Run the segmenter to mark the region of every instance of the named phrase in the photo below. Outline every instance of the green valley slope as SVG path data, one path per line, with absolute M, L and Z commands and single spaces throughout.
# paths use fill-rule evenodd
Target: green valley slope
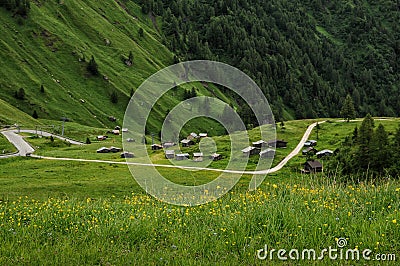
M 139 12 L 139 7 L 134 4 L 121 7 L 116 1 L 59 1 L 60 3 L 45 1 L 36 1 L 31 3 L 31 10 L 27 19 L 17 19 L 4 9 L 0 7 L 0 30 L 2 34 L 0 41 L 0 58 L 2 65 L 0 72 L 0 99 L 15 107 L 15 113 L 22 111 L 30 116 L 35 110 L 40 118 L 59 120 L 62 115 L 82 124 L 100 127 L 110 126 L 109 116 L 114 116 L 121 121 L 132 90 L 138 87 L 145 78 L 173 62 L 173 55 L 161 42 L 161 38 L 153 28 L 151 20 Z M 90 76 L 85 68 L 92 55 L 99 66 L 100 76 Z M 133 64 L 130 68 L 123 62 L 123 58 L 128 56 L 131 50 L 134 56 Z M 15 93 L 20 87 L 25 89 L 25 100 L 15 99 Z M 13 123 L 19 119 L 2 113 L 1 118 L 3 122 Z M 118 97 L 118 103 L 112 103 L 109 96 L 115 92 Z M 43 83 L 45 89 L 44 93 L 40 93 L 40 87 Z M 30 120 L 18 115 L 25 122 Z M 139 33 L 143 28 L 143 35 Z

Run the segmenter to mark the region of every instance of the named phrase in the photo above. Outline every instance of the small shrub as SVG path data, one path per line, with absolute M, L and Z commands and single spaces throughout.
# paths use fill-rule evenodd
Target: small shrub
M 19 100 L 24 100 L 25 98 L 25 92 L 24 88 L 21 88 L 17 91 L 15 91 L 15 98 Z
M 114 90 L 110 95 L 110 101 L 115 104 L 118 103 L 118 96 L 116 92 Z
M 98 66 L 95 60 L 94 56 L 92 56 L 87 67 L 88 72 L 93 75 L 96 76 L 100 75 L 99 74 Z

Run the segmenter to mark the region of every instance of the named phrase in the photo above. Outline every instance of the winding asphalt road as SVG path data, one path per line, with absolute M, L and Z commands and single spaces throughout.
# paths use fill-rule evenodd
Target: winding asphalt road
M 16 130 L 1 131 L 1 132 L 8 140 L 11 143 L 17 148 L 18 152 L 17 153 L 1 156 L 0 154 L 0 158 L 8 158 L 18 156 L 25 156 L 34 152 L 35 151 L 33 147 L 28 143 L 24 140 L 22 136 L 18 134 L 18 132 L 18 130 L 14 129 Z M 84 143 L 76 141 L 63 137 L 52 134 L 47 132 L 41 131 L 22 129 L 19 132 L 21 133 L 38 134 L 45 137 L 49 137 L 52 136 L 59 139 L 64 140 L 72 144 L 77 145 L 83 145 Z
M 77 159 L 71 158 L 60 158 L 31 155 L 31 157 L 42 159 L 62 161 L 75 161 L 84 162 L 101 163 L 114 164 L 131 165 L 155 167 L 174 168 L 190 170 L 201 170 L 219 172 L 239 174 L 264 175 L 279 171 L 286 165 L 288 161 L 294 157 L 300 152 L 315 126 L 318 124 L 324 123 L 325 121 L 311 124 L 307 129 L 302 138 L 294 150 L 277 165 L 274 167 L 269 169 L 256 171 L 240 171 L 221 169 L 206 168 L 185 166 L 166 165 L 126 162 L 120 162 L 100 160 Z M 1 133 L 20 151 L 16 154 L 4 156 L 0 158 L 5 158 L 13 156 L 25 156 L 34 152 L 34 150 L 21 136 L 17 134 L 17 130 L 1 131 Z M 83 145 L 83 143 L 68 139 L 45 132 L 40 131 L 42 136 L 52 136 L 67 141 L 72 144 L 79 145 Z M 36 130 L 21 130 L 20 132 L 36 134 Z

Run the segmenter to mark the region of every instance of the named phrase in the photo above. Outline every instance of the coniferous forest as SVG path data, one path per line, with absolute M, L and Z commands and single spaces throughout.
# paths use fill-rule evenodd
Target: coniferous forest
M 369 113 L 374 116 L 400 116 L 400 73 L 399 69 L 400 55 L 400 1 L 374 1 L 362 0 L 348 1 L 308 0 L 298 1 L 274 0 L 270 1 L 256 0 L 204 1 L 178 0 L 135 0 L 142 4 L 142 12 L 162 17 L 162 27 L 167 46 L 178 54 L 179 60 L 204 59 L 218 60 L 234 65 L 251 76 L 258 84 L 268 98 L 277 120 L 297 118 L 338 117 L 347 94 L 351 95 L 355 106 L 356 116 L 362 117 Z
M 391 133 L 387 131 L 383 125 L 372 118 L 368 113 L 359 127 L 355 127 L 352 135 L 346 137 L 339 148 L 335 150 L 335 154 L 328 164 L 329 173 L 334 174 L 339 174 L 342 176 L 355 176 L 360 179 L 364 179 L 388 176 L 397 176 L 400 171 L 400 167 L 399 163 L 400 157 L 400 125 L 391 137 Z

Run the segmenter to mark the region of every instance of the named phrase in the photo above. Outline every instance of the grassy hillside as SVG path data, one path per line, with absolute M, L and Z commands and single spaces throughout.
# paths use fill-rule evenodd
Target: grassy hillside
M 18 124 L 24 126 L 31 126 L 37 124 L 41 124 L 40 122 L 34 119 L 29 115 L 25 113 L 17 108 L 4 101 L 0 99 L 0 124 L 9 125 Z
M 0 27 L 2 34 L 0 42 L 0 59 L 3 63 L 0 73 L 0 99 L 5 102 L 30 116 L 36 111 L 40 120 L 47 124 L 55 124 L 51 120 L 59 120 L 63 116 L 77 123 L 97 127 L 110 127 L 116 124 L 120 125 L 131 93 L 148 77 L 159 70 L 173 63 L 173 55 L 162 43 L 157 24 L 148 16 L 142 14 L 139 6 L 131 2 L 124 5 L 117 1 L 98 2 L 94 1 L 37 2 L 31 2 L 31 11 L 26 19 L 12 17 L 11 13 L 0 7 Z M 197 94 L 218 97 L 229 103 L 230 99 L 212 85 L 206 87 L 199 84 L 189 84 L 180 87 L 175 93 L 169 93 L 157 103 L 150 117 L 148 128 L 149 132 L 159 132 L 166 113 L 182 100 L 184 90 L 195 87 Z M 13 124 L 18 121 L 26 125 L 39 124 L 25 115 L 18 116 L 1 113 L 0 118 L 5 122 Z M 98 67 L 100 75 L 94 76 L 88 72 L 87 65 L 93 55 Z M 198 131 L 207 124 L 204 119 L 199 119 L 192 124 Z M 124 62 L 132 52 L 134 63 L 130 67 Z M 20 88 L 24 88 L 24 97 L 19 99 L 15 95 Z M 215 122 L 210 121 L 218 133 L 221 127 Z M 118 119 L 116 123 L 109 122 L 110 115 Z M 116 95 L 117 102 L 111 102 L 111 94 Z
M 145 78 L 162 68 L 172 63 L 173 54 L 161 44 L 161 39 L 147 16 L 142 15 L 137 6 L 131 3 L 128 7 L 118 5 L 116 1 L 99 2 L 95 1 L 32 1 L 31 10 L 27 19 L 13 18 L 9 12 L 0 7 L 0 29 L 2 33 L 0 44 L 0 59 L 2 63 L 0 87 L 0 99 L 8 103 L 29 115 L 36 110 L 40 118 L 59 120 L 63 115 L 79 123 L 94 126 L 102 126 L 109 125 L 108 116 L 116 116 L 121 122 L 132 89 L 137 88 Z M 93 55 L 99 67 L 100 76 L 91 76 L 86 69 L 87 63 Z M 129 68 L 123 61 L 123 57 L 127 58 L 131 51 L 134 56 L 133 65 Z M 11 123 L 18 119 L 14 116 L 1 113 L 1 119 Z M 22 87 L 25 91 L 25 99 L 15 99 L 14 94 Z M 118 97 L 118 103 L 112 103 L 109 96 L 114 92 Z M 40 92 L 40 85 L 44 85 L 44 92 Z M 20 119 L 25 120 L 22 114 Z M 143 34 L 139 34 L 142 28 Z

